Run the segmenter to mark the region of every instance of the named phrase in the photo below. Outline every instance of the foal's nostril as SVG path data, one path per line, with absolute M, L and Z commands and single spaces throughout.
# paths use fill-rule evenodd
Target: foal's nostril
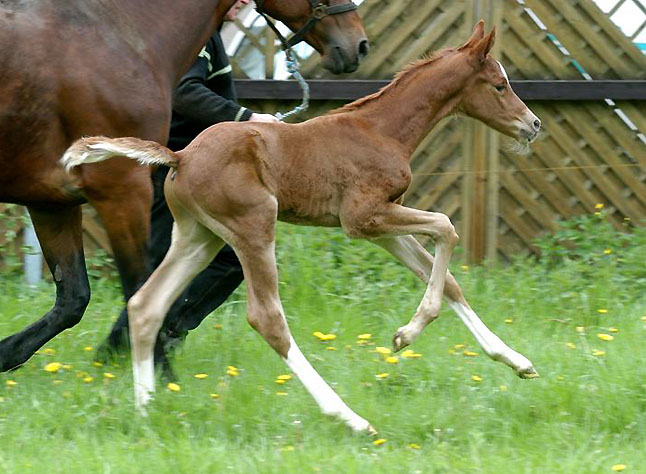
M 358 51 L 361 58 L 365 57 L 368 53 L 370 48 L 368 40 L 364 39 L 359 43 L 359 47 Z
M 541 121 L 538 119 L 536 119 L 533 123 L 535 130 L 538 131 L 540 129 L 541 125 Z

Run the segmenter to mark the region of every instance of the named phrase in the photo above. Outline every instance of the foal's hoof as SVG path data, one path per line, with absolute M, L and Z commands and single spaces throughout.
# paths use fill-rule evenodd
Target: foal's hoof
M 520 378 L 524 379 L 528 379 L 539 378 L 540 376 L 533 366 L 530 366 L 530 367 L 516 371 L 517 376 Z
M 401 328 L 394 334 L 392 344 L 394 352 L 398 352 L 409 345 L 410 343 L 408 342 L 405 334 L 403 328 Z
M 377 436 L 378 433 L 377 430 L 372 427 L 372 425 L 368 425 L 368 426 L 366 429 L 366 433 L 370 435 L 371 436 Z

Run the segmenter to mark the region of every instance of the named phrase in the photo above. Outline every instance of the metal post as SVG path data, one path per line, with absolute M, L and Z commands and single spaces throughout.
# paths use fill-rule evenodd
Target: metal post
M 43 258 L 41 248 L 34 229 L 31 219 L 29 219 L 28 223 L 24 230 L 24 244 L 26 248 L 23 261 L 26 281 L 28 285 L 33 286 L 37 285 L 42 280 L 42 274 Z

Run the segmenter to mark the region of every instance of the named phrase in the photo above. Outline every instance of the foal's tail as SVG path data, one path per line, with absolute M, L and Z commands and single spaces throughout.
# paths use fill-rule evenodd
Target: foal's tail
M 176 169 L 178 162 L 178 158 L 176 154 L 167 148 L 155 142 L 130 137 L 122 138 L 110 138 L 99 136 L 82 138 L 73 143 L 66 151 L 61 159 L 62 164 L 68 172 L 73 168 L 82 164 L 100 162 L 116 156 L 125 156 L 138 161 L 144 165 L 155 165 L 162 164 Z

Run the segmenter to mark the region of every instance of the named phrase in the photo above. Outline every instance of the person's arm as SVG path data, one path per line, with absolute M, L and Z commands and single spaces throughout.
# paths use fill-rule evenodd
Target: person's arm
M 202 124 L 205 128 L 215 123 L 226 121 L 232 121 L 249 120 L 253 112 L 219 95 L 207 87 L 206 82 L 208 76 L 213 73 L 208 70 L 208 59 L 201 54 L 187 73 L 183 76 L 174 92 L 173 103 L 173 110 L 191 120 Z
M 206 85 L 207 79 L 215 73 L 209 70 L 209 63 L 207 56 L 215 53 L 205 48 L 187 73 L 183 76 L 174 92 L 173 103 L 173 110 L 189 120 L 201 124 L 205 128 L 215 123 L 226 121 L 244 121 L 249 120 L 253 121 L 272 122 L 279 121 L 272 115 L 254 113 L 250 110 L 218 94 Z

